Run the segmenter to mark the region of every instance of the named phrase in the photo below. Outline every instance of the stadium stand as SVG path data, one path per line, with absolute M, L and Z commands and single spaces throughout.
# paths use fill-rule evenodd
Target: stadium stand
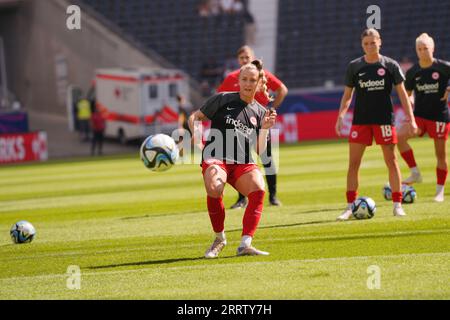
M 125 32 L 150 49 L 154 50 L 175 65 L 184 70 L 197 80 L 201 80 L 200 73 L 202 65 L 209 56 L 222 64 L 230 54 L 234 54 L 236 50 L 244 41 L 244 13 L 209 15 L 200 17 L 198 9 L 201 1 L 197 0 L 185 0 L 181 1 L 173 0 L 156 1 L 140 0 L 131 1 L 121 0 L 112 1 L 92 0 L 82 0 L 84 4 L 88 5 L 121 28 Z
M 349 61 L 362 55 L 359 37 L 366 25 L 366 19 L 371 15 L 366 13 L 367 8 L 374 3 L 366 0 L 362 1 L 343 0 L 339 1 L 329 0 L 299 1 L 295 0 L 279 0 L 278 35 L 276 61 L 278 76 L 283 79 L 289 88 L 322 87 L 326 81 L 331 81 L 336 85 L 342 85 L 346 68 Z M 421 1 L 398 0 L 394 1 L 386 0 L 380 0 L 375 3 L 381 8 L 381 34 L 383 41 L 382 54 L 390 56 L 400 62 L 404 57 L 416 62 L 414 43 L 417 36 L 423 32 L 429 33 L 436 41 L 436 57 L 448 60 L 450 56 L 450 35 L 448 27 L 450 23 L 450 2 L 437 0 Z

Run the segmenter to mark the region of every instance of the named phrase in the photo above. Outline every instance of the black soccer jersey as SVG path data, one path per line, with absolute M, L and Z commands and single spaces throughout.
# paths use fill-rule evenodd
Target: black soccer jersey
M 354 125 L 371 124 L 390 125 L 394 124 L 394 116 L 392 103 L 390 95 L 392 90 L 393 85 L 397 85 L 404 81 L 404 76 L 397 62 L 389 57 L 381 56 L 380 62 L 372 63 L 367 63 L 363 57 L 351 61 L 347 69 L 345 80 L 345 85 L 355 89 L 355 103 L 353 121 Z
M 450 122 L 447 101 L 441 101 L 449 84 L 450 76 L 450 62 L 437 59 L 435 59 L 432 65 L 427 68 L 421 68 L 417 62 L 406 74 L 405 88 L 409 91 L 414 91 L 415 97 L 414 115 L 423 118 L 434 121 L 443 122 Z
M 203 160 L 212 158 L 224 161 L 228 163 L 255 163 L 251 154 L 251 148 L 255 147 L 266 109 L 255 100 L 249 104 L 240 99 L 239 92 L 223 92 L 215 95 L 207 100 L 200 110 L 207 118 L 211 120 L 211 129 L 202 154 Z

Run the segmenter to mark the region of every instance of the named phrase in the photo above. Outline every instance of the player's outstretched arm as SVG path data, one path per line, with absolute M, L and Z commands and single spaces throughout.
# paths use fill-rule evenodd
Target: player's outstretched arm
M 346 86 L 345 87 L 344 92 L 342 97 L 341 99 L 339 113 L 338 111 L 338 116 L 335 127 L 336 133 L 339 136 L 341 136 L 341 130 L 343 125 L 343 121 L 344 117 L 350 106 L 353 94 L 353 88 Z

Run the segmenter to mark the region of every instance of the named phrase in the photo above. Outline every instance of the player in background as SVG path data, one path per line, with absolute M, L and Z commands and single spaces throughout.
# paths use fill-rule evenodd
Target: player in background
M 385 162 L 388 168 L 394 206 L 393 212 L 395 216 L 404 216 L 405 213 L 401 205 L 402 198 L 401 185 L 401 175 L 395 152 L 395 146 L 397 139 L 392 103 L 390 95 L 394 85 L 406 115 L 406 129 L 413 133 L 417 128 L 414 118 L 411 105 L 403 84 L 404 78 L 400 67 L 396 61 L 380 54 L 381 38 L 377 30 L 371 28 L 364 31 L 360 39 L 365 55 L 350 62 L 348 66 L 345 81 L 345 87 L 335 128 L 339 136 L 343 125 L 343 119 L 350 105 L 354 91 L 356 95 L 353 120 L 349 138 L 349 164 L 347 176 L 347 207 L 337 220 L 348 220 L 352 214 L 351 206 L 357 197 L 357 192 L 359 184 L 359 170 L 362 158 L 366 147 L 372 145 L 373 139 L 381 146 Z
M 225 184 L 228 183 L 249 199 L 243 218 L 242 240 L 237 250 L 237 255 L 268 255 L 268 253 L 258 250 L 251 245 L 253 237 L 262 214 L 265 191 L 264 180 L 261 172 L 253 159 L 250 151 L 252 147 L 256 147 L 256 151 L 260 154 L 265 151 L 270 128 L 275 124 L 276 112 L 267 110 L 255 100 L 255 94 L 260 85 L 264 88 L 266 80 L 262 64 L 258 59 L 248 64 L 243 65 L 240 70 L 239 81 L 240 88 L 238 92 L 217 93 L 207 100 L 203 106 L 189 117 L 189 125 L 193 134 L 193 142 L 202 152 L 202 171 L 207 197 L 207 207 L 212 226 L 216 236 L 215 240 L 205 254 L 205 258 L 216 258 L 227 243 L 224 229 L 225 211 L 222 198 Z M 201 127 L 201 121 L 211 120 L 211 128 L 207 143 L 203 147 Z M 236 153 L 235 151 L 235 140 L 238 140 Z M 234 148 L 227 148 L 228 144 Z M 267 89 L 265 93 L 269 97 Z
M 255 95 L 255 99 L 264 107 L 277 109 L 282 103 L 288 92 L 287 87 L 274 75 L 268 71 L 264 70 L 267 81 L 267 88 L 276 94 L 273 102 L 262 90 L 258 90 Z M 267 152 L 268 158 L 262 158 L 266 174 L 266 178 L 269 192 L 269 201 L 271 205 L 280 206 L 281 202 L 277 199 L 276 194 L 277 189 L 276 185 L 277 179 L 276 173 L 272 171 L 275 167 L 275 164 L 271 155 L 271 149 L 270 136 L 269 134 L 268 150 Z M 228 74 L 220 86 L 218 87 L 217 92 L 239 91 L 239 76 L 240 70 L 238 69 Z M 253 49 L 246 45 L 238 49 L 237 56 L 238 62 L 240 66 L 247 64 L 255 59 L 255 55 Z M 246 207 L 247 202 L 245 196 L 240 193 L 237 202 L 231 206 L 231 209 Z
M 427 132 L 429 137 L 434 139 L 435 153 L 437 160 L 436 174 L 437 178 L 436 194 L 434 200 L 438 202 L 444 201 L 444 188 L 448 172 L 448 167 L 446 151 L 448 137 L 450 126 L 449 121 L 448 98 L 450 90 L 449 84 L 450 76 L 450 62 L 434 58 L 434 41 L 428 34 L 423 33 L 416 40 L 416 51 L 419 61 L 411 67 L 406 74 L 405 88 L 410 97 L 414 91 L 414 114 L 418 127 L 418 132 L 416 136 L 422 137 Z M 422 182 L 422 176 L 416 163 L 413 151 L 407 140 L 413 137 L 401 128 L 399 128 L 398 147 L 402 157 L 410 168 L 411 174 L 403 183 L 408 184 L 412 184 L 416 182 Z

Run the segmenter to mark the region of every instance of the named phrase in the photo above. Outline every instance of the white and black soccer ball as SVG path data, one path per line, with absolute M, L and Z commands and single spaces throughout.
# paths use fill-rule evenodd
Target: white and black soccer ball
M 382 192 L 383 190 L 383 197 L 387 200 L 392 200 L 392 190 L 389 183 L 386 183 L 384 186 Z
M 408 185 L 402 185 L 402 203 L 406 203 L 409 204 L 414 203 L 415 200 L 417 196 L 416 190 L 412 186 Z
M 167 135 L 163 134 L 158 134 L 147 137 L 142 144 L 140 150 L 140 157 L 146 168 L 151 169 L 149 170 L 160 172 L 165 171 L 169 169 L 174 165 L 178 158 L 179 154 L 179 150 L 173 138 Z
M 374 200 L 368 197 L 360 197 L 354 201 L 352 205 L 352 212 L 353 216 L 357 219 L 369 219 L 373 217 L 376 211 L 376 205 Z
M 10 235 L 13 242 L 17 244 L 27 243 L 32 242 L 36 235 L 36 231 L 34 227 L 30 222 L 26 221 L 19 221 L 12 226 L 10 231 Z

